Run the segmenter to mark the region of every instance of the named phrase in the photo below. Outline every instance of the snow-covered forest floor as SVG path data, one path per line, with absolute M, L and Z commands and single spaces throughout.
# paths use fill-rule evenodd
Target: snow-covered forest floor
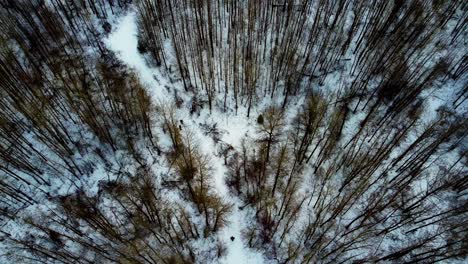
M 0 3 L 0 123 L 0 263 L 50 263 L 79 264 L 104 263 L 184 264 L 201 263 L 239 264 L 286 263 L 464 263 L 468 255 L 467 167 L 468 61 L 466 45 L 466 4 L 435 1 L 354 2 L 345 0 L 332 3 L 297 1 L 282 5 L 268 2 L 196 1 L 115 0 L 66 5 L 60 0 Z

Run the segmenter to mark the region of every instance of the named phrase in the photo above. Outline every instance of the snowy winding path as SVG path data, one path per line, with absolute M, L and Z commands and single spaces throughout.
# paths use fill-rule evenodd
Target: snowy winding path
M 252 125 L 241 111 L 237 116 L 219 113 L 215 111 L 210 115 L 206 110 L 202 111 L 201 115 L 195 118 L 189 117 L 188 109 L 182 109 L 181 118 L 186 116 L 185 120 L 192 120 L 191 124 L 187 124 L 201 142 L 200 146 L 205 153 L 211 156 L 213 165 L 215 186 L 219 194 L 227 201 L 233 204 L 233 212 L 229 219 L 230 224 L 223 229 L 219 235 L 221 240 L 224 241 L 228 249 L 227 256 L 221 260 L 221 263 L 232 264 L 264 263 L 265 262 L 261 254 L 245 247 L 241 240 L 241 231 L 245 222 L 242 212 L 238 210 L 238 203 L 234 198 L 229 195 L 227 188 L 224 183 L 224 176 L 226 169 L 223 160 L 215 155 L 216 147 L 213 141 L 210 137 L 204 135 L 197 124 L 206 120 L 213 121 L 217 123 L 221 131 L 225 131 L 222 137 L 222 141 L 235 147 L 240 146 L 240 140 L 243 135 L 252 129 Z M 137 51 L 137 32 L 136 13 L 130 12 L 122 17 L 120 22 L 114 26 L 113 32 L 104 41 L 108 48 L 116 52 L 121 60 L 136 71 L 142 82 L 148 89 L 153 98 L 154 102 L 165 101 L 172 99 L 174 97 L 164 87 L 173 85 L 161 75 L 159 69 L 149 67 L 146 63 L 142 55 Z M 229 240 L 231 236 L 235 237 L 234 241 Z

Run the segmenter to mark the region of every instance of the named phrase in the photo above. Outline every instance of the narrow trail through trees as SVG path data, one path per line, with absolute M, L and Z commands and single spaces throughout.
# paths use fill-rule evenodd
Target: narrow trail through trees
M 246 263 L 263 263 L 264 260 L 261 254 L 250 249 L 243 244 L 241 237 L 241 231 L 246 223 L 243 211 L 240 210 L 241 205 L 239 200 L 230 195 L 224 181 L 226 169 L 223 158 L 216 155 L 216 146 L 212 139 L 201 131 L 199 123 L 207 119 L 216 120 L 220 130 L 223 132 L 221 141 L 232 146 L 239 146 L 241 137 L 245 134 L 239 132 L 247 132 L 252 129 L 252 124 L 242 113 L 243 109 L 235 116 L 230 116 L 215 111 L 210 115 L 207 108 L 204 113 L 197 118 L 191 118 L 191 123 L 185 124 L 187 128 L 192 130 L 200 144 L 202 151 L 210 157 L 213 165 L 212 171 L 214 178 L 217 191 L 225 200 L 233 205 L 233 210 L 229 217 L 229 223 L 219 234 L 220 240 L 226 243 L 227 249 L 227 256 L 220 260 L 223 263 L 229 264 Z M 173 84 L 156 69 L 147 65 L 143 56 L 138 52 L 137 45 L 138 45 L 136 16 L 134 12 L 130 12 L 122 17 L 111 34 L 105 40 L 106 46 L 118 54 L 117 56 L 128 66 L 134 69 L 139 76 L 141 81 L 146 87 L 154 102 L 157 103 L 162 102 L 173 101 L 173 97 L 165 87 L 169 87 L 178 83 Z M 181 107 L 179 117 L 189 116 L 188 109 Z M 231 242 L 231 236 L 236 238 Z

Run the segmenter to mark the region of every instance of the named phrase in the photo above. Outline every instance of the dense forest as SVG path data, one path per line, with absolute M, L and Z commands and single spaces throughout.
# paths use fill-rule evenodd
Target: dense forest
M 468 122 L 468 2 L 459 0 L 32 0 L 0 0 L 0 263 L 121 263 L 164 264 L 201 263 L 461 263 L 468 261 Z

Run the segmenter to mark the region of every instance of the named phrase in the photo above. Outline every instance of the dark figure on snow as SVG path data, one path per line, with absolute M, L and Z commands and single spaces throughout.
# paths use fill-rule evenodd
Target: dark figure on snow
M 231 241 L 234 241 L 235 237 L 232 236 L 230 237 Z

